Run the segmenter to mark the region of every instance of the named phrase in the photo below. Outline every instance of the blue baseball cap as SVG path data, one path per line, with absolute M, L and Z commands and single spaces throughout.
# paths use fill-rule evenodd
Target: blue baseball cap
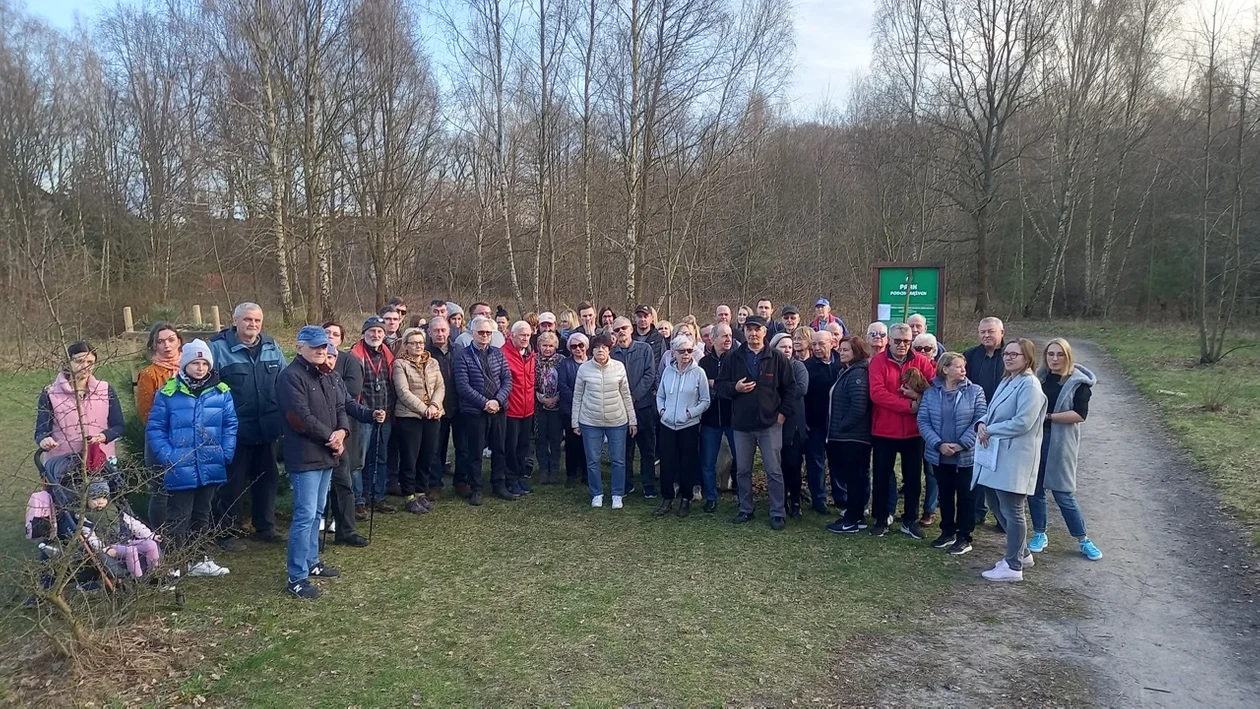
M 825 306 L 830 307 L 830 301 L 826 298 L 820 298 L 815 302 L 814 307 Z
M 311 347 L 327 347 L 330 343 L 326 333 L 321 327 L 314 325 L 308 325 L 302 327 L 299 331 L 297 337 L 297 343 Z

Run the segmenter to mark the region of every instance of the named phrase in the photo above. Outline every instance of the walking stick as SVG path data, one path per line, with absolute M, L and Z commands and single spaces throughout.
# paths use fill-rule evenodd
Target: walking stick
M 379 452 L 380 440 L 379 432 L 380 428 L 380 424 L 374 421 L 372 428 L 372 444 L 370 448 L 369 458 L 373 463 L 373 472 L 374 474 L 377 457 Z M 368 484 L 368 480 L 364 480 L 364 487 L 368 489 L 368 495 L 372 502 L 369 509 L 369 528 L 368 541 L 371 542 L 373 533 L 374 523 L 374 513 L 376 505 L 372 491 Z M 364 468 L 367 469 L 366 462 Z

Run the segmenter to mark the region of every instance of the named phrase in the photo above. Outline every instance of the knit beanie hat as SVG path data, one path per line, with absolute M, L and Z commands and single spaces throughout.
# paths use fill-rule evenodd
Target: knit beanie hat
M 790 339 L 791 335 L 787 333 L 777 333 L 770 341 L 769 346 L 771 349 L 775 349 L 777 344 L 784 339 Z
M 179 364 L 179 368 L 181 372 L 186 368 L 188 364 L 200 359 L 206 361 L 212 370 L 214 366 L 213 356 L 207 343 L 200 339 L 195 339 L 183 345 L 180 356 Z
M 91 479 L 87 488 L 87 495 L 88 499 L 93 499 L 103 497 L 108 498 L 110 495 L 110 488 L 108 482 L 102 478 L 97 477 Z

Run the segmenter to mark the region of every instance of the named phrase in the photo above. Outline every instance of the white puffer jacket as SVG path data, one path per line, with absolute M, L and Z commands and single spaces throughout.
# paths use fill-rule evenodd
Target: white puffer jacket
M 616 427 L 628 424 L 632 426 L 637 425 L 634 406 L 624 364 L 610 358 L 602 367 L 591 358 L 579 367 L 575 380 L 571 421 L 576 423 L 599 427 Z

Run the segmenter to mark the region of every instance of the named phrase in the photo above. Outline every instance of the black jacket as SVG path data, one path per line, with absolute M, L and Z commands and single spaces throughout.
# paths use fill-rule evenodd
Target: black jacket
M 334 468 L 337 462 L 332 450 L 325 445 L 335 430 L 350 431 L 345 405 L 346 388 L 335 374 L 324 374 L 304 359 L 299 356 L 280 373 L 276 383 L 276 397 L 282 416 L 283 445 L 282 449 L 286 470 L 291 473 Z
M 868 361 L 859 361 L 841 370 L 830 392 L 830 412 L 827 427 L 827 441 L 871 443 L 871 415 Z
M 362 393 L 363 385 L 363 371 L 361 361 L 348 350 L 338 351 L 336 362 L 333 370 L 340 378 L 349 396 L 357 401 Z
M 977 345 L 967 350 L 963 353 L 968 379 L 982 388 L 986 401 L 992 401 L 997 388 L 1005 374 L 1002 354 L 1006 344 L 1004 340 L 995 350 L 992 356 L 987 356 L 983 345 Z
M 643 342 L 647 344 L 651 347 L 654 357 L 654 361 L 659 363 L 667 347 L 664 337 L 657 329 L 655 325 L 652 325 L 646 334 L 640 334 L 636 327 L 632 332 L 632 340 L 638 342 Z M 637 400 L 635 405 L 638 406 Z
M 783 354 L 766 345 L 755 357 L 755 370 L 750 372 L 746 358 L 747 344 L 734 348 L 729 354 L 728 366 L 724 367 L 716 384 L 720 396 L 729 398 L 732 403 L 732 429 L 749 432 L 764 430 L 777 423 L 777 417 L 781 414 L 786 418 L 792 416 L 793 412 L 796 383 L 790 362 Z M 735 384 L 745 377 L 758 385 L 750 392 L 739 394 L 735 389 Z
M 723 397 L 716 387 L 716 382 L 720 377 L 722 370 L 729 366 L 730 350 L 720 357 L 713 353 L 706 353 L 701 359 L 699 363 L 707 378 L 713 381 L 710 387 L 711 391 L 711 402 L 709 408 L 704 411 L 701 416 L 701 424 L 708 427 L 725 429 L 731 427 L 731 397 Z
M 806 437 L 805 411 L 804 398 L 810 384 L 810 378 L 804 362 L 794 359 L 789 361 L 795 384 L 793 396 L 790 400 L 793 413 L 785 421 L 783 429 L 782 439 L 786 444 L 790 442 L 803 442 Z
M 825 431 L 830 407 L 830 392 L 842 368 L 838 355 L 833 351 L 831 362 L 824 362 L 813 356 L 805 360 L 804 364 L 809 376 L 809 386 L 804 398 L 805 414 L 805 422 L 810 430 L 819 428 Z
M 438 363 L 442 376 L 445 388 L 443 412 L 443 418 L 452 419 L 458 411 L 458 398 L 453 373 L 453 363 L 460 348 L 450 340 L 445 354 L 434 345 L 425 349 L 433 359 Z

